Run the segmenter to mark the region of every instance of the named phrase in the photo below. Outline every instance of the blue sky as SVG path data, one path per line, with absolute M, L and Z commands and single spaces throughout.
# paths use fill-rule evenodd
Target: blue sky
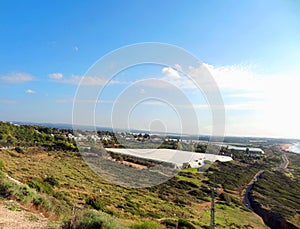
M 0 120 L 64 123 L 71 123 L 73 101 L 80 79 L 95 62 L 107 53 L 126 45 L 143 42 L 160 42 L 176 45 L 192 53 L 203 62 L 218 84 L 224 100 L 226 112 L 226 135 L 234 135 L 292 137 L 300 138 L 300 130 L 298 105 L 300 76 L 300 1 L 294 0 L 203 1 L 37 1 L 2 1 L 0 9 L 0 34 L 1 38 L 0 49 Z M 103 103 L 97 104 L 97 121 L 99 125 L 111 126 L 110 114 L 115 100 L 120 93 L 135 81 L 150 78 L 163 79 L 181 88 L 193 105 L 198 116 L 199 133 L 210 133 L 212 124 L 209 110 L 206 106 L 203 94 L 191 86 L 184 76 L 176 77 L 176 73 L 164 66 L 145 66 L 128 69 L 116 76 L 115 82 L 105 88 Z M 159 119 L 163 124 L 156 127 L 161 131 L 164 122 L 170 131 L 178 131 L 177 115 L 164 105 L 153 103 L 142 104 L 131 118 L 135 128 L 145 128 L 153 123 L 153 129 Z M 143 93 L 150 89 L 140 88 Z M 157 90 L 152 86 L 151 90 Z

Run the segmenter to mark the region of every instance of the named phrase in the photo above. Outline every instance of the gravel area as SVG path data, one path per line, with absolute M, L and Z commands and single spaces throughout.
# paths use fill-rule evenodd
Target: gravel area
M 13 201 L 1 201 L 0 204 L 0 229 L 35 229 L 48 228 L 48 220 L 41 215 L 32 213 L 24 210 L 20 208 L 18 204 Z

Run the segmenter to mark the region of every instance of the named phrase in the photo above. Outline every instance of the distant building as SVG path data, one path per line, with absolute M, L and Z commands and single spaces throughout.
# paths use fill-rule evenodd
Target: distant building
M 265 154 L 263 150 L 259 148 L 249 147 L 234 146 L 230 145 L 220 145 L 223 147 L 228 148 L 228 150 L 233 150 L 237 151 L 244 152 L 248 151 L 250 154 Z

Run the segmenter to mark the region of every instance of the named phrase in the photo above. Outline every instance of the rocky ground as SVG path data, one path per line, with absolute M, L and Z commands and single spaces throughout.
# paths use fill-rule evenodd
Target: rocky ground
M 4 200 L 0 201 L 0 229 L 29 229 L 34 229 L 47 228 L 51 227 L 50 222 L 40 214 L 38 214 L 32 213 L 21 208 L 15 201 L 9 200 Z

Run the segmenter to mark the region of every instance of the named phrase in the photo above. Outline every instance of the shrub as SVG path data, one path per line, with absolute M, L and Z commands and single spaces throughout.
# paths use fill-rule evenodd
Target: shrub
M 0 160 L 0 172 L 5 172 L 6 171 L 3 161 Z
M 26 185 L 19 185 L 6 179 L 1 179 L 0 182 L 0 194 L 6 196 L 14 196 L 17 200 L 22 202 L 25 203 L 31 203 L 35 205 L 36 207 L 40 208 L 44 208 L 48 211 L 52 209 L 52 205 L 51 201 L 39 194 L 33 189 Z
M 196 227 L 190 222 L 185 219 L 179 219 L 178 222 L 178 228 L 187 229 L 196 229 Z
M 17 148 L 16 146 L 15 151 L 21 154 L 24 154 L 25 153 L 22 148 L 18 147 Z
M 98 198 L 88 197 L 86 200 L 86 204 L 87 204 L 96 210 L 102 210 L 104 207 L 100 201 L 101 200 L 96 199 Z
M 135 224 L 130 226 L 129 228 L 132 229 L 158 229 L 162 227 L 157 223 L 148 221 L 149 222 L 145 222 L 137 223 Z
M 221 201 L 225 201 L 228 205 L 232 202 L 232 200 L 231 196 L 226 193 L 221 193 L 219 196 L 221 200 Z
M 66 222 L 62 225 L 62 229 L 101 229 L 99 228 L 108 229 L 119 229 L 123 228 L 117 220 L 113 217 L 103 212 L 101 212 L 94 210 L 87 210 L 89 211 L 85 211 Z
M 48 183 L 34 179 L 27 181 L 26 183 L 29 187 L 33 188 L 39 192 L 41 192 L 51 195 L 53 195 L 54 192 L 52 188 L 49 183 Z
M 52 176 L 50 176 L 46 178 L 45 177 L 44 182 L 45 182 L 51 185 L 52 186 L 58 186 L 59 184 L 58 180 L 54 177 Z

